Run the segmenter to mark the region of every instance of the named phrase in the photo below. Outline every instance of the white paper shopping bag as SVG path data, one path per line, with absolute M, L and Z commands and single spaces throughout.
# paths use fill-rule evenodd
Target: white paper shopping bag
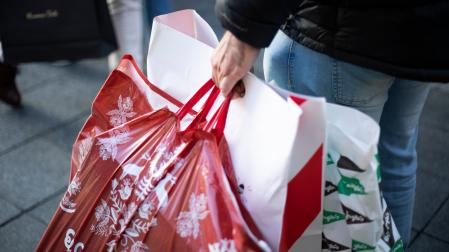
M 267 241 L 274 250 L 287 251 L 321 251 L 323 177 L 325 132 L 324 111 L 325 101 L 321 98 L 298 97 L 286 100 L 267 85 L 252 74 L 248 74 L 244 79 L 246 95 L 233 101 L 229 112 L 225 134 L 229 145 L 238 182 L 238 190 L 243 201 Z M 210 27 L 193 10 L 184 10 L 155 18 L 153 25 L 147 61 L 148 79 L 183 104 L 200 84 L 211 78 L 210 56 L 217 41 Z M 177 107 L 156 93 L 149 93 L 152 103 L 155 107 L 162 106 Z
M 327 146 L 327 156 L 325 174 L 325 194 L 323 208 L 323 251 L 341 251 L 345 252 L 358 251 L 404 251 L 403 244 L 385 201 L 381 194 L 379 185 L 380 179 L 380 169 L 377 151 L 377 147 L 380 131 L 379 125 L 370 117 L 355 109 L 339 105 L 327 103 L 326 108 Z M 272 88 L 284 97 L 304 97 L 282 89 L 272 84 Z

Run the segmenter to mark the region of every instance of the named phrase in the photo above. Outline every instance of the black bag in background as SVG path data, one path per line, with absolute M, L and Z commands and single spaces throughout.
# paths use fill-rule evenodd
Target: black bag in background
M 11 64 L 36 61 L 74 60 L 86 58 L 92 58 L 105 56 L 117 48 L 117 44 L 106 0 L 7 0 L 0 0 L 0 40 L 2 45 L 4 61 Z

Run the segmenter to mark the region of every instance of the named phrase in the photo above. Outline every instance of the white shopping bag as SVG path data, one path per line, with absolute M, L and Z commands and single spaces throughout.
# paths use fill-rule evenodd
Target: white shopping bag
M 391 215 L 381 194 L 379 186 L 380 178 L 380 170 L 377 153 L 377 147 L 380 131 L 379 125 L 370 117 L 352 108 L 334 104 L 326 103 L 327 153 L 325 179 L 325 194 L 323 208 L 323 251 L 342 251 L 346 252 L 357 251 L 403 251 L 403 244 Z M 302 97 L 302 96 L 282 89 L 272 84 L 273 89 L 284 97 Z
M 329 217 L 325 222 L 323 233 L 328 250 L 333 251 L 331 247 L 339 247 L 341 251 L 403 251 L 403 245 L 390 213 L 381 194 L 379 185 L 380 179 L 380 168 L 377 153 L 377 147 L 380 131 L 379 125 L 368 116 L 354 109 L 332 104 L 327 104 L 328 150 L 326 185 L 326 190 L 324 202 L 324 218 Z M 337 230 L 335 227 L 344 225 L 344 229 Z M 345 217 L 340 221 L 338 216 Z
M 326 189 L 324 207 L 324 227 L 323 234 L 330 251 L 332 251 L 331 246 L 339 246 L 342 251 L 358 251 L 369 250 L 374 251 L 381 236 L 383 224 L 383 215 L 379 185 L 379 166 L 376 158 L 377 152 L 377 146 L 380 130 L 378 124 L 368 116 L 354 109 L 332 104 L 327 104 L 328 151 L 327 164 Z
M 228 116 L 225 135 L 229 145 L 238 182 L 238 189 L 244 203 L 267 241 L 274 250 L 287 251 L 321 251 L 323 175 L 325 136 L 326 129 L 324 119 L 325 99 L 308 97 L 285 99 L 252 74 L 248 74 L 244 79 L 246 95 L 233 101 Z M 147 61 L 148 80 L 182 103 L 203 83 L 211 78 L 210 57 L 217 40 L 215 35 L 207 23 L 192 10 L 185 10 L 154 18 Z M 155 108 L 163 106 L 176 107 L 165 98 L 155 93 L 148 93 Z

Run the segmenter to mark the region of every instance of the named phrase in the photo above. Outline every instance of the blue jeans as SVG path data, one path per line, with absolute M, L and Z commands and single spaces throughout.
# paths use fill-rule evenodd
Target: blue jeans
M 417 161 L 416 146 L 419 118 L 427 96 L 429 88 L 427 83 L 402 79 L 389 75 L 341 61 L 307 48 L 295 42 L 283 33 L 279 32 L 270 46 L 265 50 L 264 63 L 265 81 L 274 80 L 279 86 L 294 92 L 315 96 L 324 96 L 328 102 L 344 105 L 357 109 L 370 116 L 380 124 L 381 132 L 379 143 L 379 151 L 382 177 L 381 188 L 404 243 L 408 244 L 410 237 L 415 194 Z

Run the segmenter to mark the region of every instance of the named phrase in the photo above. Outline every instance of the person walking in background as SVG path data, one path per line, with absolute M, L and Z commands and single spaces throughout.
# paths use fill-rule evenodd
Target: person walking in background
M 144 32 L 143 19 L 143 6 L 142 0 L 107 0 L 108 5 L 116 36 L 118 44 L 118 50 L 110 54 L 108 58 L 109 69 L 112 70 L 117 66 L 123 54 L 131 54 L 142 69 L 143 65 L 143 36 Z M 17 67 L 14 65 L 0 63 L 0 100 L 9 104 L 15 107 L 20 106 L 21 102 L 21 97 L 15 81 L 17 73 Z M 154 16 L 168 12 L 170 7 L 168 0 L 149 0 L 145 3 L 148 10 L 148 19 L 152 21 Z M 0 55 L 0 62 L 2 62 L 2 55 Z
M 0 100 L 14 107 L 19 107 L 21 104 L 21 96 L 17 87 L 16 82 L 17 67 L 12 65 L 5 64 L 0 62 Z
M 50 62 L 56 66 L 67 66 L 80 59 L 103 57 L 118 47 L 114 34 L 107 1 L 103 0 L 95 0 L 93 1 L 83 1 L 82 3 L 67 1 L 63 3 L 59 1 L 47 1 L 37 4 L 32 1 L 0 1 L 0 29 L 0 100 L 13 106 L 17 107 L 21 105 L 21 96 L 16 84 L 16 78 L 19 64 L 33 62 Z M 131 9 L 132 1 L 108 0 L 112 11 L 118 20 L 125 19 L 121 13 L 127 9 Z M 130 43 L 121 41 L 125 47 Z M 135 34 L 131 33 L 131 40 Z M 131 50 L 136 47 L 130 46 Z M 80 15 L 85 15 L 80 19 Z
M 3 63 L 4 59 L 3 58 L 3 53 L 2 48 L 0 42 L 0 100 L 14 107 L 19 107 L 21 104 L 21 96 L 16 83 L 17 68 L 16 66 Z
M 118 65 L 121 57 L 125 54 L 131 54 L 142 69 L 143 65 L 143 9 L 142 0 L 107 0 L 118 44 L 118 50 L 109 55 L 108 60 L 109 69 L 112 70 Z
M 264 58 L 265 79 L 293 92 L 309 95 L 326 97 L 327 101 L 356 108 L 370 116 L 380 124 L 381 132 L 379 147 L 382 180 L 381 187 L 405 245 L 409 243 L 415 194 L 417 162 L 416 146 L 419 118 L 429 90 L 429 82 L 449 82 L 449 14 L 449 2 L 444 0 L 414 1 L 396 0 L 382 1 L 378 0 L 366 1 L 287 0 L 283 1 L 231 0 L 217 0 L 216 13 L 226 31 L 212 57 L 213 78 L 224 94 L 228 94 L 233 87 L 249 70 L 256 59 L 260 49 L 266 47 Z
M 146 10 L 146 15 L 148 24 L 151 28 L 152 21 L 155 16 L 168 13 L 170 9 L 170 4 L 168 0 L 148 0 L 143 3 L 142 0 L 107 0 L 109 7 L 119 47 L 117 51 L 110 54 L 108 60 L 109 69 L 112 70 L 118 65 L 121 57 L 125 54 L 131 54 L 138 64 L 140 68 L 143 68 L 143 58 L 144 54 L 143 50 L 144 46 L 144 42 L 143 37 L 145 33 L 143 15 L 145 6 Z

